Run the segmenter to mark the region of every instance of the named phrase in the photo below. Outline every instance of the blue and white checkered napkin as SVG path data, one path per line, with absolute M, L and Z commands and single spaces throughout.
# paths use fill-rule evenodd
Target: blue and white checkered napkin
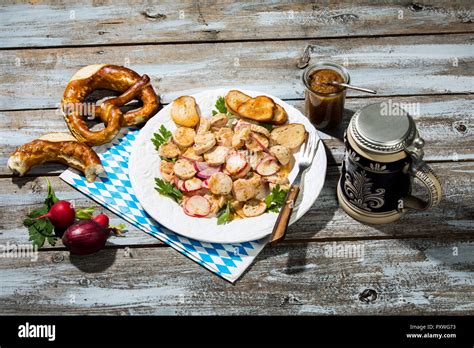
M 61 174 L 60 178 L 97 202 L 145 232 L 160 240 L 211 271 L 231 282 L 235 282 L 250 265 L 254 259 L 266 244 L 266 239 L 258 241 L 230 244 L 210 243 L 198 241 L 181 236 L 160 225 L 150 217 L 142 208 L 133 191 L 128 174 L 128 160 L 133 142 L 140 129 L 135 128 L 123 129 L 112 142 L 96 148 L 106 172 L 93 183 L 87 182 L 84 176 L 77 171 L 70 168 Z

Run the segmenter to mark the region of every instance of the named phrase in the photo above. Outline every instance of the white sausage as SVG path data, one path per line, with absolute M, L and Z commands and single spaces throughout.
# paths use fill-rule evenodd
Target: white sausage
M 245 203 L 242 210 L 245 216 L 248 217 L 253 217 L 261 215 L 265 212 L 267 207 L 266 206 L 265 202 L 255 199 L 253 199 Z
M 291 154 L 288 148 L 284 146 L 280 145 L 277 145 L 273 146 L 269 149 L 271 154 L 276 157 L 279 162 L 283 165 L 287 165 L 290 161 L 291 157 Z
M 221 172 L 213 174 L 210 178 L 208 185 L 209 185 L 209 189 L 213 194 L 220 195 L 224 195 L 229 194 L 232 190 L 233 185 L 232 180 L 229 176 Z
M 174 165 L 174 172 L 178 178 L 185 180 L 192 178 L 196 173 L 193 163 L 188 160 L 184 159 L 179 159 Z
M 242 202 L 248 201 L 248 200 L 254 198 L 257 193 L 257 186 L 252 180 L 246 179 L 238 179 L 234 181 L 232 188 L 232 189 L 234 196 L 235 199 Z
M 198 155 L 200 155 L 208 151 L 213 148 L 216 143 L 216 141 L 215 137 L 213 133 L 207 132 L 209 133 L 200 134 L 196 135 L 195 139 L 195 143 L 193 148 L 195 153 Z
M 194 129 L 193 128 L 183 127 L 179 127 L 174 131 L 173 136 L 173 140 L 178 146 L 182 148 L 186 148 L 192 146 L 194 142 L 194 139 L 196 134 Z
M 177 145 L 169 141 L 160 146 L 158 151 L 160 156 L 167 158 L 174 158 L 179 156 L 181 152 Z
M 206 162 L 210 165 L 215 166 L 225 163 L 228 154 L 230 150 L 230 148 L 222 146 L 216 146 L 215 148 L 208 152 L 204 154 L 204 158 Z
M 196 133 L 198 134 L 198 135 L 207 133 L 210 129 L 211 123 L 209 118 L 207 118 L 201 117 L 199 125 Z
M 232 129 L 226 127 L 222 127 L 216 132 L 216 136 L 217 144 L 221 146 L 231 147 L 232 145 L 232 141 L 233 133 Z
M 229 120 L 226 115 L 222 113 L 218 113 L 211 118 L 211 127 L 213 130 L 217 130 L 218 129 L 226 126 Z
M 160 171 L 164 180 L 168 182 L 173 182 L 175 178 L 173 167 L 174 167 L 174 163 L 163 160 L 161 160 L 160 165 Z

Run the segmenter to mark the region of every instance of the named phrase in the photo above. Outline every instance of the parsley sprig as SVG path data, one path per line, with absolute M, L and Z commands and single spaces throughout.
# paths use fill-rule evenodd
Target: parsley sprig
M 233 119 L 237 117 L 233 114 L 234 113 L 229 112 L 226 106 L 224 97 L 220 96 L 217 100 L 215 104 L 215 109 L 217 110 L 212 110 L 212 116 L 214 116 L 218 114 L 218 113 L 222 113 L 226 115 L 228 119 Z
M 217 213 L 217 224 L 220 225 L 226 224 L 232 221 L 234 217 L 232 211 L 231 207 L 230 202 L 227 202 L 225 206 Z
M 212 115 L 214 116 L 218 113 L 222 113 L 227 114 L 228 110 L 226 106 L 224 97 L 220 96 L 217 100 L 215 104 L 215 110 L 212 111 Z
M 270 132 L 274 129 L 274 125 L 273 125 L 269 123 L 260 122 L 257 124 L 263 127 L 269 131 Z
M 278 212 L 283 205 L 284 205 L 288 190 L 282 190 L 278 184 L 272 189 L 272 190 L 270 194 L 265 198 L 265 203 L 267 207 L 267 212 Z
M 179 201 L 183 198 L 183 196 L 182 192 L 173 185 L 170 183 L 163 180 L 159 178 L 155 178 L 156 187 L 155 188 L 156 191 L 165 196 L 167 196 L 173 199 L 178 202 Z
M 54 233 L 54 227 L 50 221 L 50 220 L 46 218 L 37 220 L 34 219 L 48 213 L 52 205 L 59 201 L 48 179 L 46 179 L 48 187 L 47 190 L 47 196 L 42 207 L 31 211 L 23 222 L 24 226 L 28 228 L 29 235 L 29 239 L 33 244 L 39 248 L 43 246 L 46 240 L 52 246 L 56 245 L 57 237 Z
M 174 163 L 179 159 L 177 158 L 168 158 L 161 156 L 160 155 L 161 160 L 168 162 Z
M 153 134 L 153 138 L 151 140 L 157 151 L 159 147 L 171 138 L 172 134 L 164 125 L 160 125 L 159 132 Z

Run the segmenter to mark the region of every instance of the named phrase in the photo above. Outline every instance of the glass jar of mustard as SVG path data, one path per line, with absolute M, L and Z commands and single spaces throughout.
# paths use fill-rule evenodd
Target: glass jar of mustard
M 332 81 L 339 82 L 350 83 L 350 77 L 348 71 L 343 67 L 337 64 L 329 62 L 320 62 L 310 66 L 304 71 L 302 78 L 305 88 L 305 114 L 317 129 L 335 129 L 341 124 L 344 107 L 346 92 L 345 88 L 328 84 Z

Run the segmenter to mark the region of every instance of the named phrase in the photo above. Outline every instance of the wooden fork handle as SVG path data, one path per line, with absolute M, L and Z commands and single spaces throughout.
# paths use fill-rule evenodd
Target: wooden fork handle
M 291 185 L 291 186 L 287 195 L 284 206 L 281 209 L 272 233 L 269 243 L 271 245 L 275 245 L 279 241 L 284 239 L 289 221 L 292 214 L 293 208 L 299 193 L 300 189 L 298 185 Z

